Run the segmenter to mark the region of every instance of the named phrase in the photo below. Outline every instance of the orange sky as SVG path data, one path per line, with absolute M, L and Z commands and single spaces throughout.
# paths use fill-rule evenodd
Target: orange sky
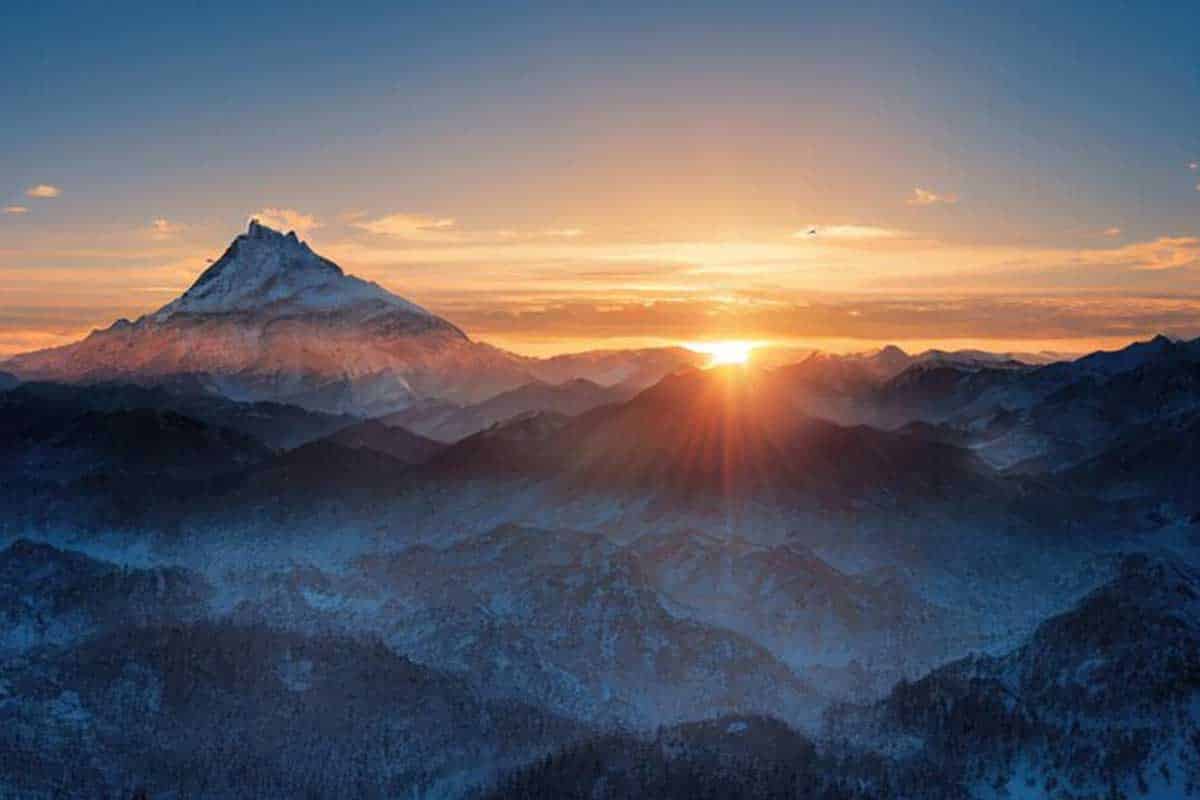
M 1080 351 L 1165 332 L 1194 333 L 1200 307 L 1200 239 L 1186 235 L 1133 241 L 1100 231 L 1088 245 L 1076 247 L 963 242 L 869 223 L 812 219 L 792 226 L 705 238 L 629 239 L 579 226 L 484 228 L 447 216 L 395 213 L 374 216 L 352 211 L 328 219 L 294 209 L 269 207 L 250 212 L 283 229 L 297 228 L 322 253 L 354 272 L 453 319 L 475 337 L 528 353 L 736 338 L 847 351 L 882 343 Z M 91 226 L 78 230 L 10 229 L 0 251 L 0 354 L 63 343 L 121 316 L 135 317 L 162 305 L 186 288 L 233 234 L 227 227 L 158 220 L 139 227 Z
M 1 49 L 0 124 L 0 355 L 67 342 L 95 327 L 158 308 L 187 287 L 253 216 L 301 236 L 343 266 L 453 320 L 472 335 L 530 353 L 734 337 L 857 350 L 887 342 L 1080 351 L 1154 335 L 1200 336 L 1200 89 L 1195 4 L 1131 5 L 1067 2 L 1025 7 L 920 0 L 901 13 L 871 4 L 757 3 L 677 5 L 527 4 L 458 14 L 441 4 L 385 3 L 372 8 L 260 3 L 215 14 L 209 6 L 167 5 L 152 16 L 106 5 L 72 9 L 72 29 L 38 3 L 12 9 Z

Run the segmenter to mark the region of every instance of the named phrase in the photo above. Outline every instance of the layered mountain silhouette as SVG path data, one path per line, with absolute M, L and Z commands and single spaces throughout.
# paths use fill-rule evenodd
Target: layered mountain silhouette
M 518 417 L 465 439 L 432 458 L 426 471 L 437 478 L 540 478 L 579 490 L 649 492 L 677 496 L 695 493 L 734 499 L 770 492 L 781 498 L 794 494 L 833 501 L 867 497 L 930 497 L 958 492 L 968 497 L 990 489 L 991 469 L 959 447 L 862 426 L 846 427 L 804 414 L 787 375 L 736 368 L 685 371 L 669 377 L 625 403 L 608 404 L 572 418 L 550 412 Z

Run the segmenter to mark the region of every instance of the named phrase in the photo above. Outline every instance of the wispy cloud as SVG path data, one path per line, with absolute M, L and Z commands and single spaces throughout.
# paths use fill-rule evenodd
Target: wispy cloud
M 290 208 L 266 207 L 251 215 L 251 219 L 256 219 L 266 226 L 284 231 L 293 231 L 302 236 L 322 226 L 315 216 Z
M 38 184 L 29 187 L 26 191 L 26 195 L 31 198 L 46 199 L 59 197 L 61 194 L 61 189 L 57 186 L 46 184 Z
M 1111 254 L 1119 258 L 1128 258 L 1136 270 L 1151 271 L 1170 270 L 1200 266 L 1200 237 L 1161 237 L 1152 241 L 1136 243 L 1116 250 Z
M 550 238 L 561 238 L 572 239 L 584 235 L 584 230 L 580 228 L 552 228 L 539 231 L 534 235 Z M 519 237 L 521 234 L 517 232 L 514 234 Z
M 453 218 L 428 216 L 419 214 L 397 213 L 373 219 L 353 222 L 352 226 L 374 234 L 408 241 L 431 242 L 458 242 L 459 232 L 455 230 L 456 222 Z
M 182 224 L 172 222 L 165 218 L 159 218 L 152 220 L 150 234 L 153 239 L 161 241 L 170 239 L 184 230 L 186 226 Z
M 956 204 L 959 199 L 956 193 L 940 193 L 921 187 L 915 187 L 906 200 L 906 204 L 912 206 L 929 206 L 942 204 L 947 205 Z
M 867 240 L 892 239 L 908 237 L 909 233 L 897 229 L 868 225 L 847 224 L 833 225 L 821 225 L 813 224 L 793 233 L 792 238 L 800 239 Z
M 1190 170 L 1195 171 L 1200 171 L 1200 161 L 1193 161 L 1188 164 Z
M 395 213 L 373 219 L 363 219 L 360 213 L 348 220 L 352 226 L 370 233 L 402 241 L 432 244 L 453 244 L 466 245 L 489 244 L 505 244 L 541 240 L 570 240 L 584 236 L 584 230 L 576 227 L 549 227 L 532 230 L 504 229 L 468 229 L 460 226 L 455 218 L 411 213 Z
M 19 205 L 8 205 L 3 207 L 3 213 L 10 215 L 22 215 L 28 213 L 29 209 L 27 207 Z
M 1122 234 L 1122 229 L 1116 226 L 1112 226 L 1107 228 L 1102 231 L 1102 234 L 1107 237 L 1113 238 L 1118 237 Z

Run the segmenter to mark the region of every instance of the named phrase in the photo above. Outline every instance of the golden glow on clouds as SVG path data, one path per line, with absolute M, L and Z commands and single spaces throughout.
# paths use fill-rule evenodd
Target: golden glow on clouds
M 172 222 L 165 218 L 159 218 L 152 220 L 150 234 L 153 239 L 160 241 L 170 239 L 182 232 L 186 226 L 181 224 Z
M 911 206 L 928 206 L 941 204 L 948 205 L 952 205 L 958 203 L 958 195 L 951 193 L 942 194 L 920 187 L 915 187 L 906 202 Z
M 28 188 L 25 195 L 31 198 L 46 199 L 55 198 L 61 196 L 61 190 L 59 187 L 47 184 L 38 184 Z
M 3 213 L 10 215 L 20 215 L 27 214 L 29 210 L 28 207 L 17 205 L 8 205 L 3 208 Z
M 831 239 L 836 240 L 866 240 L 903 238 L 910 235 L 903 231 L 878 226 L 845 224 L 841 225 L 821 225 L 813 224 L 793 233 L 791 238 L 800 239 L 810 239 L 814 241 Z
M 1018 245 L 936 238 L 904 227 L 846 220 L 689 237 L 638 237 L 613 228 L 592 230 L 549 215 L 517 224 L 466 223 L 448 215 L 348 213 L 323 217 L 289 207 L 265 207 L 254 215 L 267 225 L 296 232 L 345 269 L 449 317 L 475 337 L 536 354 L 643 343 L 794 341 L 857 342 L 857 349 L 888 341 L 1034 340 L 1072 342 L 1057 349 L 1076 351 L 1164 331 L 1187 336 L 1200 316 L 1200 236 L 1176 235 L 1130 241 L 1115 228 L 1092 227 L 1082 247 Z M 122 316 L 133 318 L 157 308 L 189 285 L 227 245 L 236 227 L 204 220 L 157 217 L 149 224 L 56 228 L 41 214 L 6 228 L 0 243 L 0 355 L 68 340 Z
M 495 229 L 463 229 L 454 218 L 404 213 L 396 213 L 373 219 L 361 219 L 361 213 L 350 220 L 353 227 L 375 235 L 408 243 L 474 245 L 492 244 L 501 245 L 525 241 L 574 239 L 584 235 L 583 229 L 575 227 L 551 227 L 528 230 L 511 228 Z
M 355 222 L 353 226 L 374 234 L 408 241 L 427 242 L 457 241 L 458 232 L 453 230 L 456 224 L 454 218 L 442 217 L 433 217 L 415 214 L 397 213 L 374 219 Z
M 302 237 L 323 226 L 313 215 L 303 213 L 291 208 L 281 208 L 267 207 L 251 215 L 249 219 L 256 219 L 261 223 L 269 227 L 286 232 L 294 231 L 297 235 Z

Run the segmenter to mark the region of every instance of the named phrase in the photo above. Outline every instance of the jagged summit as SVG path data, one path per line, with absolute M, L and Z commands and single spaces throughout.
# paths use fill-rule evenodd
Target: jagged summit
M 293 232 L 285 234 L 252 220 L 246 233 L 238 236 L 220 258 L 208 268 L 184 294 L 152 315 L 153 321 L 162 322 L 180 313 L 206 314 L 254 311 L 271 311 L 280 315 L 311 312 L 328 312 L 369 305 L 380 311 L 400 311 L 432 318 L 430 312 L 389 292 L 378 285 L 346 274 L 333 262 L 317 254 Z
M 329 413 L 374 416 L 395 413 L 427 399 L 469 406 L 542 378 L 557 383 L 581 376 L 644 387 L 687 360 L 687 351 L 639 351 L 559 357 L 542 362 L 473 341 L 453 323 L 372 283 L 345 273 L 337 264 L 315 252 L 293 232 L 281 233 L 254 220 L 178 299 L 135 321 L 121 320 L 72 344 L 15 356 L 1 364 L 15 379 L 90 383 L 116 381 L 139 384 L 195 387 L 239 401 L 273 401 Z

